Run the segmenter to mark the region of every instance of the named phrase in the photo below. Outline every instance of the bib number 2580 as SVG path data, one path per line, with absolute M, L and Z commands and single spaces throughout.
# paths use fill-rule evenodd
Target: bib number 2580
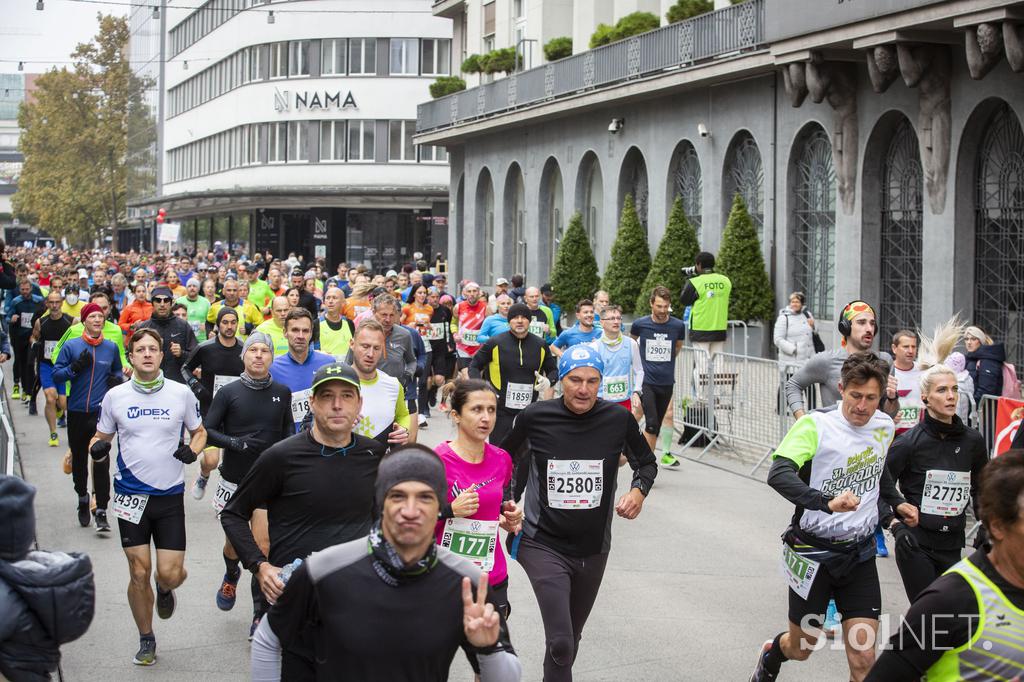
M 555 509 L 591 509 L 599 506 L 603 495 L 603 460 L 549 460 L 547 468 L 547 486 L 548 506 Z

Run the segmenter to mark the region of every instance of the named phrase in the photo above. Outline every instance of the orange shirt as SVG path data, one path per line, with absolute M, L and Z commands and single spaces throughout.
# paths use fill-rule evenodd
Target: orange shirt
M 124 332 L 128 333 L 132 324 L 136 322 L 148 320 L 152 316 L 153 306 L 149 302 L 136 299 L 126 306 L 119 317 L 119 325 Z
M 354 321 L 357 316 L 361 313 L 371 309 L 371 305 L 367 298 L 348 298 L 345 302 L 342 312 L 348 319 Z
M 403 306 L 402 325 L 421 327 L 429 325 L 433 310 L 432 306 L 425 304 L 421 305 L 414 303 L 410 303 Z

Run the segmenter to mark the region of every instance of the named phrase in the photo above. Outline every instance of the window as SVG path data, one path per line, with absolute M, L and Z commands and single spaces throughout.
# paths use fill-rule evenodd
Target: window
M 280 163 L 286 161 L 285 151 L 286 147 L 287 131 L 287 123 L 282 122 L 268 124 L 268 163 Z
M 321 44 L 321 75 L 345 75 L 346 71 L 346 40 L 343 38 L 339 39 L 324 39 Z
M 413 134 L 415 130 L 415 121 L 389 121 L 389 161 L 415 161 L 415 150 L 412 139 Z
M 288 72 L 287 64 L 288 58 L 288 43 L 281 42 L 271 44 L 270 73 L 270 78 L 283 78 L 287 76 Z
M 496 5 L 495 1 L 483 6 L 483 28 L 482 35 L 486 36 L 495 34 Z
M 419 71 L 417 47 L 418 39 L 391 38 L 390 43 L 390 73 L 393 75 L 418 75 Z
M 348 160 L 353 161 L 374 161 L 374 150 L 375 139 L 374 134 L 374 127 L 375 123 L 372 119 L 363 121 L 350 121 L 348 128 Z
M 293 162 L 301 162 L 309 160 L 307 140 L 307 122 L 303 121 L 292 121 L 287 124 L 288 128 L 287 139 L 287 160 Z
M 260 148 L 265 129 L 262 124 L 252 124 L 247 127 L 247 155 L 246 162 L 251 165 L 260 163 Z
M 376 71 L 376 38 L 351 38 L 349 42 L 349 75 L 375 75 Z
M 445 147 L 441 146 L 423 145 L 418 146 L 421 162 L 432 163 L 448 163 L 448 155 Z
M 450 65 L 451 41 L 447 39 L 423 39 L 421 48 L 422 56 L 422 75 L 450 75 Z
M 513 19 L 519 19 L 523 17 L 523 0 L 513 0 L 512 5 L 512 15 Z
M 306 40 L 302 41 L 292 41 L 288 43 L 289 48 L 288 67 L 289 76 L 298 76 L 309 75 L 309 56 L 310 41 Z
M 345 144 L 346 138 L 345 121 L 322 121 L 320 124 L 320 161 L 345 161 Z

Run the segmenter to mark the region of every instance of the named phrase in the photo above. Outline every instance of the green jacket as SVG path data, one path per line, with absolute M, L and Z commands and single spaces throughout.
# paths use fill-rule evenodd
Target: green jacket
M 684 288 L 681 297 L 683 307 L 691 306 L 690 325 L 690 340 L 702 342 L 725 341 L 728 324 L 729 303 L 732 285 L 728 277 L 714 272 L 704 272 L 690 279 Z

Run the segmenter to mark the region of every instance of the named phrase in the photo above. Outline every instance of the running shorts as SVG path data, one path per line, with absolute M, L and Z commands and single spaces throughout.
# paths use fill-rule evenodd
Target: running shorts
M 432 375 L 439 375 L 449 380 L 454 374 L 455 358 L 451 355 L 447 353 L 431 352 L 430 367 Z
M 830 598 L 835 599 L 837 609 L 843 620 L 854 618 L 878 619 L 880 615 L 881 603 L 879 579 L 875 558 L 871 557 L 855 566 L 852 570 L 841 578 L 835 578 L 823 564 L 812 584 L 806 600 L 800 597 L 791 587 L 788 591 L 790 622 L 802 627 L 806 625 L 821 629 Z
M 644 383 L 641 389 L 641 404 L 645 419 L 645 433 L 657 435 L 660 430 L 662 422 L 670 404 L 674 386 L 657 386 Z
M 56 385 L 53 379 L 53 365 L 48 362 L 38 362 L 40 382 L 43 389 L 56 389 L 57 393 L 62 396 L 66 394 L 66 381 Z
M 117 518 L 122 547 L 130 547 L 150 544 L 151 539 L 156 549 L 186 551 L 186 535 L 183 493 L 168 495 L 150 495 L 146 507 L 138 524 L 133 524 L 120 518 Z

